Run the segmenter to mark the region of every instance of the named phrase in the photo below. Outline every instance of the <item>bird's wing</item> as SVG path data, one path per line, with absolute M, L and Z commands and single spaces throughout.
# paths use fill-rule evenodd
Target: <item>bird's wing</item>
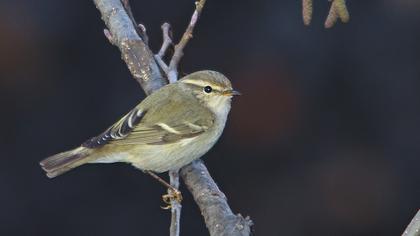
M 95 148 L 103 146 L 107 144 L 118 145 L 146 144 L 153 145 L 157 145 L 171 143 L 198 136 L 208 130 L 214 124 L 214 116 L 212 112 L 194 100 L 190 100 L 181 96 L 181 98 L 169 98 L 164 102 L 157 106 L 146 109 L 139 106 L 134 109 L 115 124 L 100 135 L 85 142 L 82 146 L 91 148 Z
M 82 144 L 83 147 L 92 148 L 98 148 L 104 146 L 110 142 L 123 139 L 129 135 L 133 131 L 134 127 L 138 125 L 141 122 L 146 112 L 136 107 L 125 116 L 101 134 L 88 140 Z
M 140 144 L 159 145 L 177 142 L 186 139 L 195 137 L 205 132 L 209 127 L 212 123 L 205 124 L 201 121 L 197 121 L 193 123 L 188 122 L 184 122 L 181 124 L 173 125 L 169 125 L 165 123 L 158 123 L 152 126 L 146 126 L 140 125 L 133 130 L 126 138 L 111 143 L 118 145 Z

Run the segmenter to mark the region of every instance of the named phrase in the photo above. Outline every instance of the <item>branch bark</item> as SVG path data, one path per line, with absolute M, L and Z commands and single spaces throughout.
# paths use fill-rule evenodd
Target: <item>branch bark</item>
M 222 193 L 212 178 L 202 160 L 197 160 L 181 169 L 181 175 L 187 187 L 192 194 L 201 211 L 208 229 L 211 236 L 247 236 L 251 234 L 251 228 L 253 224 L 249 217 L 244 218 L 240 214 L 234 215 L 227 202 L 227 198 L 223 192 Z
M 181 210 L 182 206 L 179 202 L 175 200 L 171 200 L 171 219 L 170 232 L 170 236 L 179 236 L 180 234 L 180 226 Z M 179 170 L 177 169 L 178 170 L 173 170 L 169 171 L 170 183 L 174 188 L 179 189 L 180 182 L 179 181 Z M 168 189 L 169 194 L 171 190 Z
M 130 18 L 126 12 L 120 0 L 94 0 L 95 5 L 101 13 L 102 19 L 108 28 L 110 33 L 107 37 L 112 43 L 120 49 L 123 59 L 127 65 L 133 77 L 138 81 L 145 92 L 148 95 L 163 86 L 167 83 L 163 77 L 150 49 L 146 44 L 139 36 Z
M 416 215 L 415 215 L 410 223 L 407 227 L 402 236 L 420 236 L 420 210 L 419 210 Z
M 135 27 L 136 25 L 130 18 L 120 0 L 93 0 L 101 14 L 102 18 L 109 30 L 104 32 L 111 43 L 119 48 L 123 58 L 133 76 L 140 84 L 147 95 L 167 84 L 168 82 L 163 76 L 160 68 L 156 61 L 156 58 L 148 46 L 138 34 Z M 187 187 L 192 194 L 201 211 L 211 235 L 239 235 L 243 236 L 250 235 L 252 222 L 249 218 L 244 218 L 240 215 L 234 215 L 228 204 L 225 196 L 220 190 L 210 175 L 203 163 L 199 160 L 192 163 L 181 169 L 181 175 Z M 206 0 L 201 0 L 196 4 L 196 8 L 192 17 L 189 25 L 175 51 L 171 61 L 168 67 L 168 75 L 171 70 L 176 82 L 178 74 L 177 67 L 182 56 L 184 47 L 192 36 L 192 32 Z M 123 0 L 125 4 L 128 0 Z

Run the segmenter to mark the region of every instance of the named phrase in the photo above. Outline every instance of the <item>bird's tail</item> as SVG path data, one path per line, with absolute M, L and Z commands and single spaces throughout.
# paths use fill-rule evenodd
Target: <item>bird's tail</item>
M 42 168 L 46 173 L 49 178 L 53 178 L 66 172 L 72 169 L 89 162 L 88 156 L 92 153 L 91 149 L 83 147 L 79 147 L 72 150 L 60 153 L 49 157 L 41 161 L 40 164 Z

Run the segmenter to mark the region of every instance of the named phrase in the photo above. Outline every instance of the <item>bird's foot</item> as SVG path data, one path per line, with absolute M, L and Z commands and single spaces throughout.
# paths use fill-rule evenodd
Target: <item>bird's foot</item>
M 175 203 L 180 204 L 182 201 L 182 195 L 180 191 L 174 188 L 175 189 L 169 189 L 169 190 L 168 194 L 163 195 L 162 198 L 163 202 L 168 205 L 167 206 L 161 208 L 164 209 L 171 209 L 173 206 L 174 201 Z

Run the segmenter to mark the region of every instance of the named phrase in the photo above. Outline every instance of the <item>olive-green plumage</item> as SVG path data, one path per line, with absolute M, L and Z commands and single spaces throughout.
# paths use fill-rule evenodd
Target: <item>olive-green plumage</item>
M 126 115 L 100 135 L 90 139 L 77 148 L 66 152 L 60 153 L 43 160 L 40 164 L 50 178 L 54 177 L 86 163 L 103 163 L 124 162 L 129 163 L 142 170 L 157 172 L 163 172 L 173 169 L 177 169 L 202 156 L 213 146 L 222 133 L 230 109 L 231 97 L 238 94 L 232 87 L 230 81 L 220 73 L 212 71 L 200 71 L 191 74 L 172 84 L 166 85 L 146 98 Z

